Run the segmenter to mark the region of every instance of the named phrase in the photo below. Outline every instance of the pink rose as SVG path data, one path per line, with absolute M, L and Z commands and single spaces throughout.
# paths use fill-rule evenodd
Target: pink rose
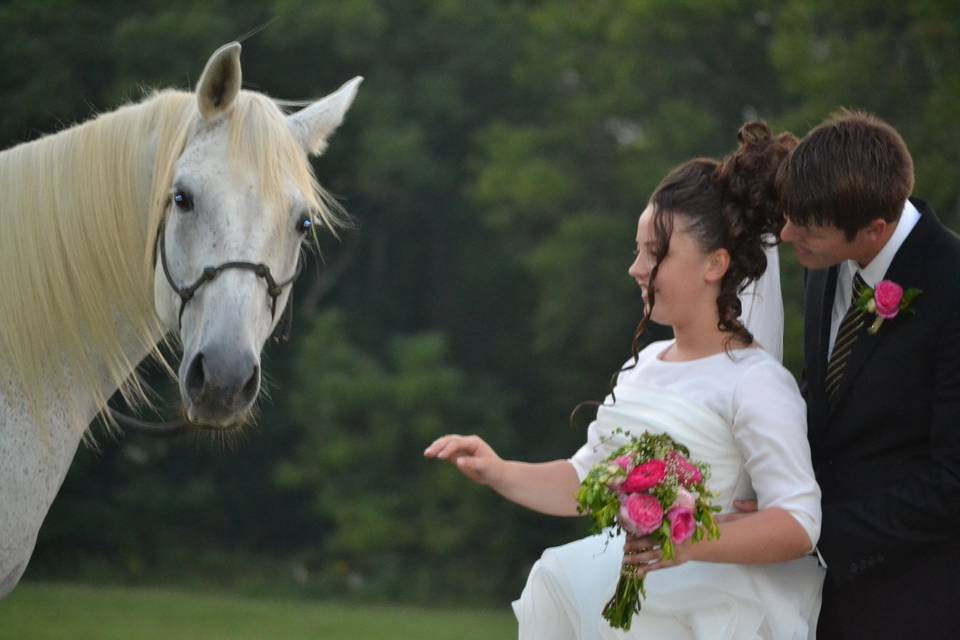
M 664 478 L 666 474 L 666 465 L 663 460 L 655 459 L 633 468 L 623 486 L 624 491 L 628 493 L 640 493 L 646 491 L 660 483 Z
M 696 504 L 696 499 L 691 493 L 684 489 L 680 488 L 676 499 L 671 508 L 681 508 L 693 512 Z
M 894 318 L 898 313 L 900 304 L 904 293 L 903 288 L 890 280 L 885 280 L 878 283 L 874 290 L 874 301 L 876 308 L 877 315 L 884 319 L 889 319 Z
M 695 530 L 696 526 L 693 514 L 691 510 L 680 507 L 674 507 L 668 511 L 667 518 L 670 523 L 670 531 L 671 539 L 674 544 L 680 544 L 691 538 Z
M 621 523 L 627 531 L 636 535 L 646 535 L 655 531 L 661 526 L 663 519 L 663 510 L 657 498 L 648 494 L 631 494 L 621 504 L 620 515 Z
M 616 459 L 615 462 L 616 464 L 628 472 L 633 463 L 632 460 L 632 456 L 625 455 Z
M 690 463 L 680 454 L 676 452 L 671 452 L 667 457 L 668 464 L 672 467 L 678 478 L 683 485 L 688 486 L 699 483 L 703 480 L 701 471 L 694 465 Z

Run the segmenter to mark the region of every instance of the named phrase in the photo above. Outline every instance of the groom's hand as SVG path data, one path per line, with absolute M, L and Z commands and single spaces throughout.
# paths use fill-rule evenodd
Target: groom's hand
M 715 520 L 719 523 L 735 521 L 751 515 L 758 511 L 758 505 L 756 500 L 734 500 L 734 507 L 738 512 L 715 516 Z
M 466 436 L 453 434 L 443 436 L 432 443 L 424 452 L 425 457 L 446 460 L 458 468 L 463 474 L 476 483 L 490 485 L 495 485 L 502 474 L 503 461 L 489 445 L 482 439 L 476 435 Z

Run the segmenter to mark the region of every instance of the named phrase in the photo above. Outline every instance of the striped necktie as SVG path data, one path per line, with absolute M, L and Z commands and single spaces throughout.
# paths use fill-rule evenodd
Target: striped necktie
M 828 361 L 825 383 L 828 398 L 832 402 L 841 382 L 847 362 L 859 335 L 863 322 L 864 311 L 858 308 L 855 303 L 863 289 L 867 287 L 866 283 L 857 271 L 854 277 L 851 304 L 841 322 L 838 331 L 833 350 Z

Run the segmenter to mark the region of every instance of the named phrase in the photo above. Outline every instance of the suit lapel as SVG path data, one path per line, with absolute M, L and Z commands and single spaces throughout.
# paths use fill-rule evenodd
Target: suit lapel
M 921 217 L 898 251 L 883 279 L 893 281 L 906 288 L 914 286 L 916 279 L 915 272 L 923 263 L 924 252 L 938 224 L 935 215 L 925 207 L 917 206 L 921 213 Z M 853 348 L 834 401 L 830 405 L 830 415 L 839 407 L 876 347 L 891 328 L 885 323 L 875 335 L 870 335 L 867 330 L 876 316 L 868 314 L 865 318 L 856 343 Z

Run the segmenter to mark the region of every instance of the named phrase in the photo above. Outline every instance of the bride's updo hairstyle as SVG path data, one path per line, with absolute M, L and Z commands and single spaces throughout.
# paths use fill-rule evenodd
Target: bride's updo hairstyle
M 677 218 L 681 219 L 682 227 L 691 234 L 705 253 L 725 248 L 730 256 L 730 265 L 721 282 L 717 302 L 720 329 L 730 333 L 728 344 L 734 339 L 749 345 L 754 338 L 739 319 L 742 310 L 739 294 L 751 283 L 763 274 L 767 265 L 764 247 L 775 243 L 785 222 L 777 201 L 776 175 L 781 164 L 798 142 L 792 134 L 784 133 L 774 136 L 768 126 L 761 122 L 748 122 L 741 127 L 737 135 L 738 149 L 720 161 L 704 158 L 690 160 L 673 169 L 659 184 L 650 198 L 653 213 L 654 255 L 657 262 L 651 271 L 647 308 L 634 336 L 631 349 L 635 361 L 655 303 L 654 283 L 660 263 L 666 256 Z
M 778 204 L 777 174 L 781 164 L 799 141 L 787 131 L 775 136 L 764 122 L 747 122 L 737 133 L 738 149 L 720 161 L 707 158 L 692 159 L 674 168 L 657 186 L 649 201 L 653 209 L 653 252 L 656 262 L 650 273 L 650 285 L 647 290 L 648 304 L 631 343 L 632 361 L 614 374 L 610 383 L 612 397 L 615 403 L 614 388 L 619 374 L 636 366 L 641 346 L 655 303 L 654 283 L 660 264 L 667 254 L 676 219 L 680 217 L 683 228 L 695 238 L 703 252 L 708 253 L 723 248 L 730 254 L 730 265 L 722 280 L 717 301 L 720 329 L 730 333 L 726 345 L 729 350 L 734 339 L 749 345 L 754 338 L 739 319 L 742 309 L 739 295 L 749 284 L 763 275 L 767 266 L 765 248 L 776 243 L 785 221 Z M 599 406 L 597 401 L 584 401 L 575 406 L 570 417 L 571 422 L 583 406 Z

